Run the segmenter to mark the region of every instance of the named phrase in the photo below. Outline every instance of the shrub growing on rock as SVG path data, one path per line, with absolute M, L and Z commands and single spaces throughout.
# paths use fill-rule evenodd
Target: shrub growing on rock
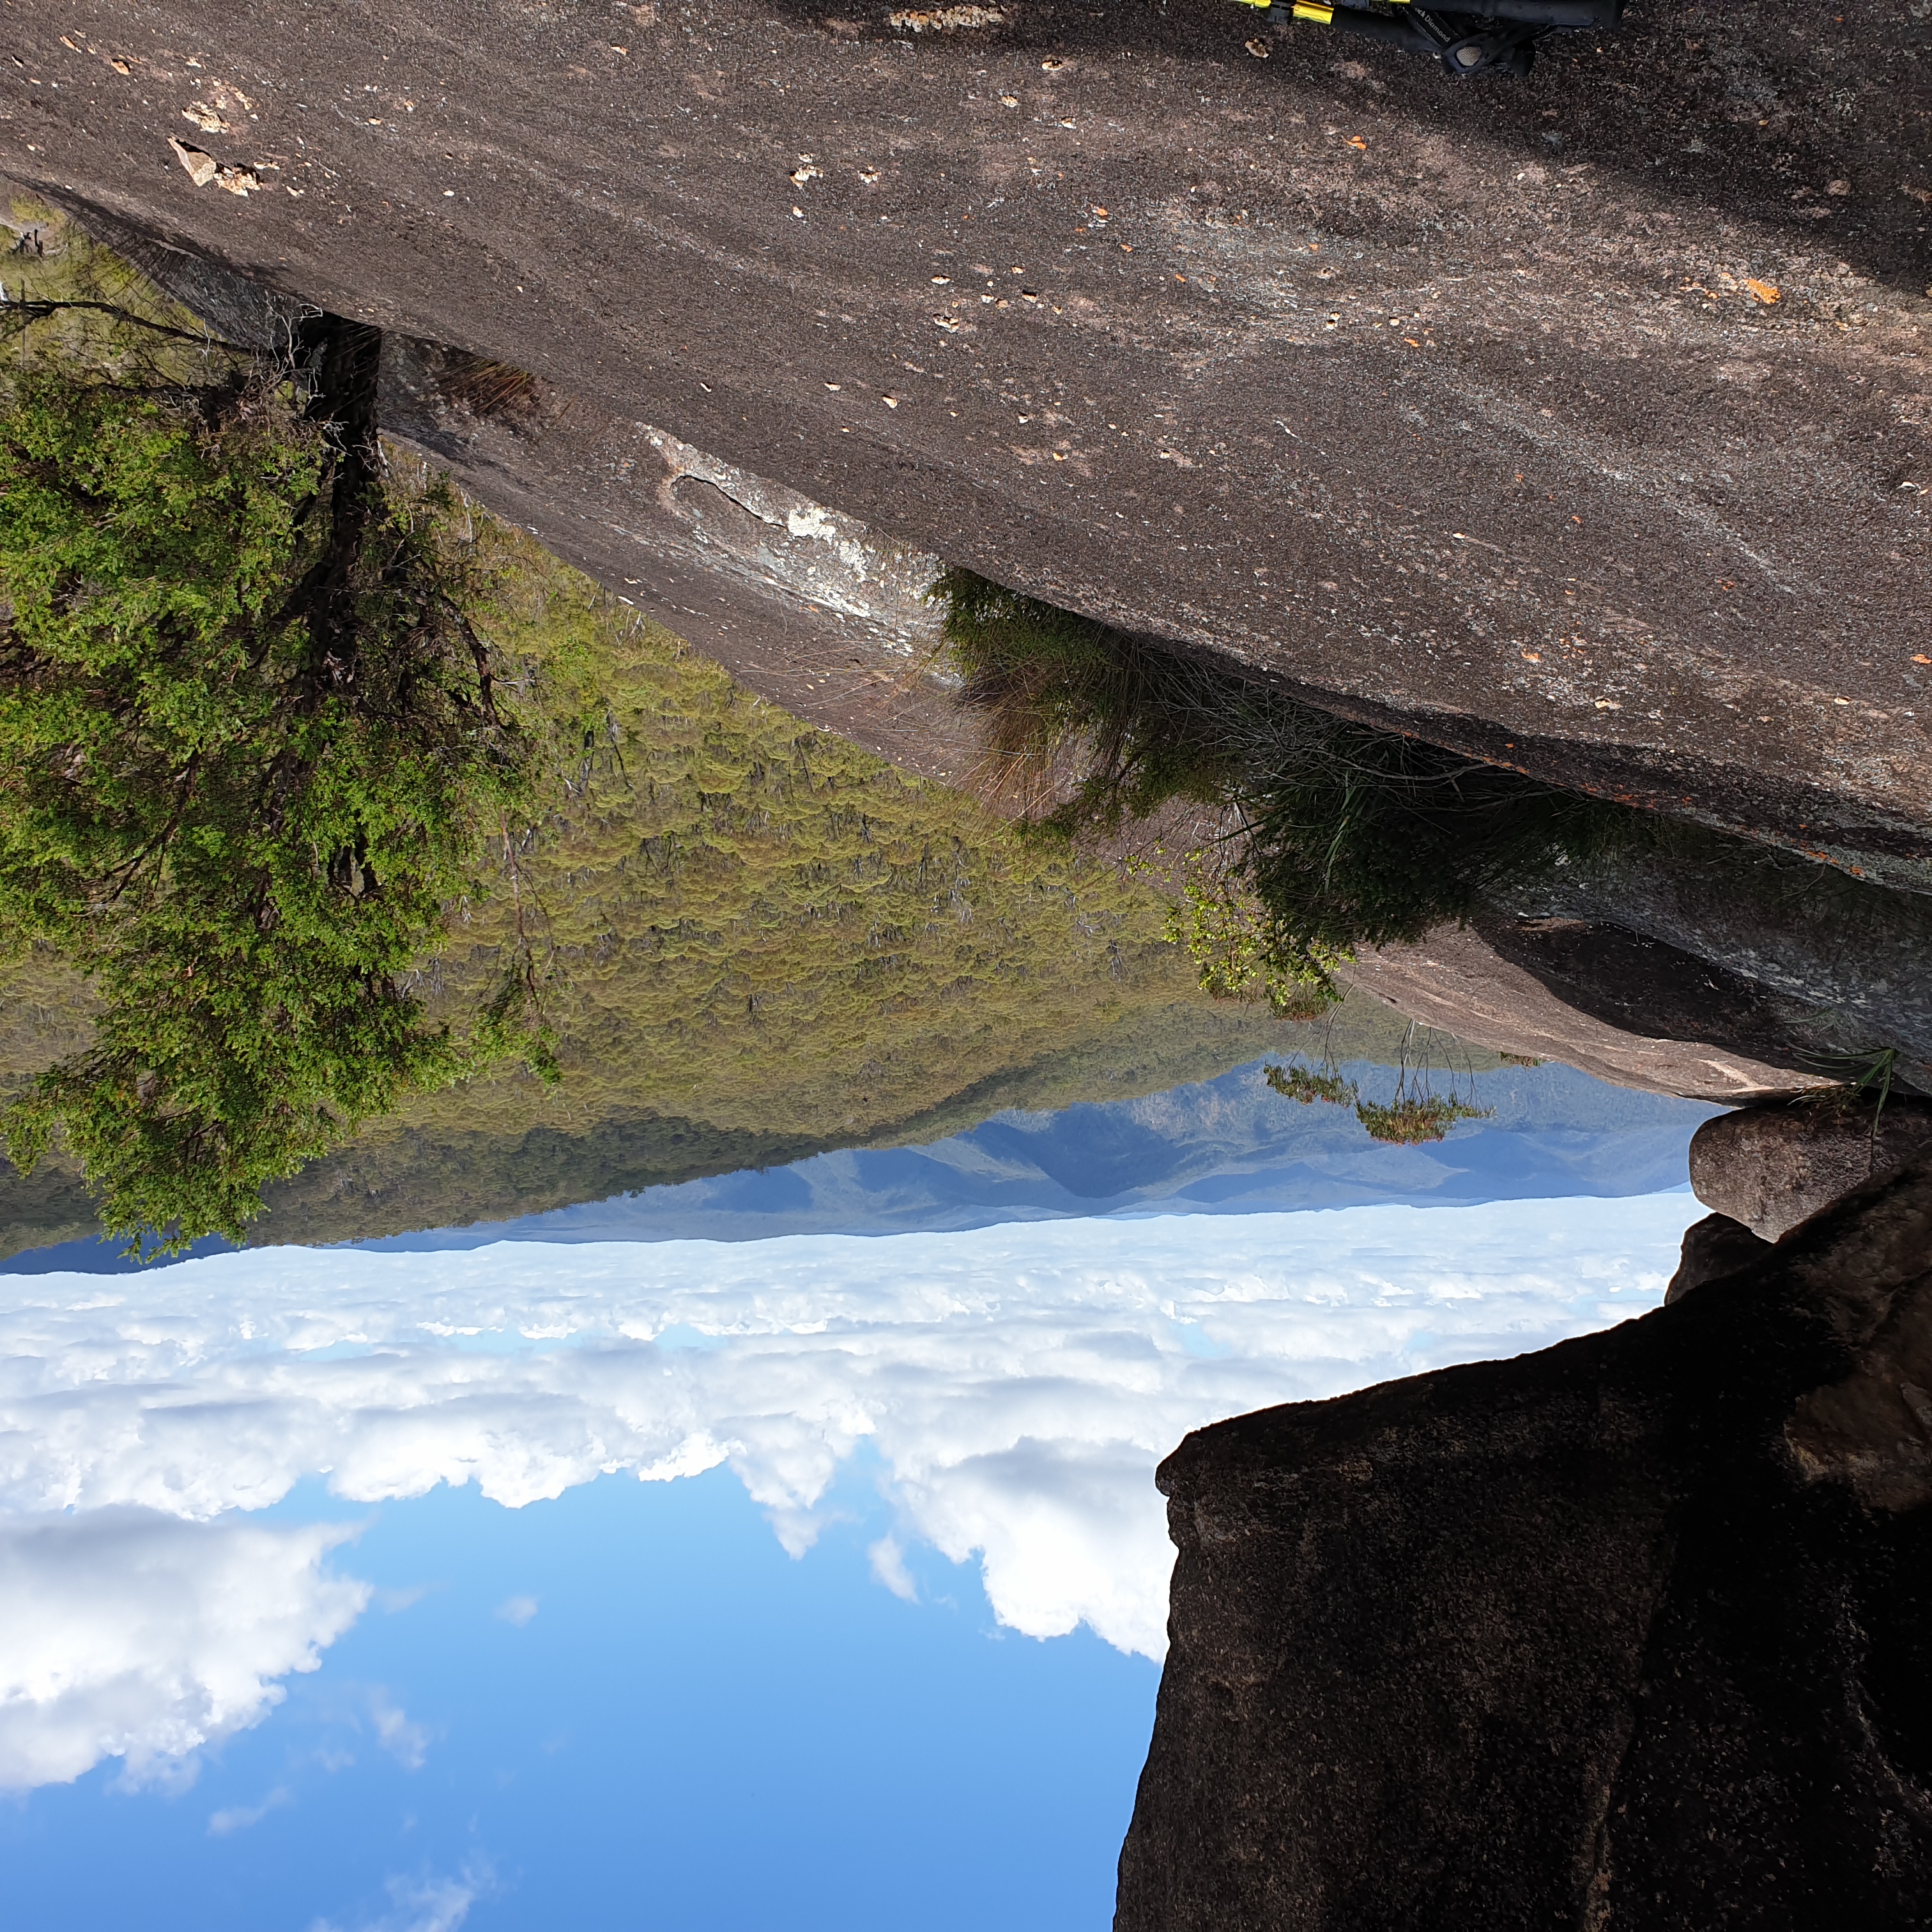
M 1061 610 L 956 568 L 941 574 L 933 594 L 945 604 L 944 635 L 963 680 L 962 701 L 986 714 L 995 765 L 1017 771 L 1033 821 L 1053 832 L 1114 831 L 1178 800 L 1220 813 L 1227 828 L 1206 878 L 1178 916 L 1210 990 L 1228 990 L 1224 938 L 1252 946 L 1257 976 L 1318 998 L 1334 970 L 1364 946 L 1418 940 L 1437 926 L 1465 920 L 1487 888 L 1552 862 L 1586 864 L 1616 847 L 1652 836 L 1643 816 L 1413 739 L 1325 712 L 1262 680 L 1184 650 Z

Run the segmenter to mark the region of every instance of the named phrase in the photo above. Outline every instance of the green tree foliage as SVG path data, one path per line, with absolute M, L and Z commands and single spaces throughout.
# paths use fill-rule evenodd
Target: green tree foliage
M 1352 956 L 1360 947 L 1418 940 L 1437 926 L 1466 920 L 1486 889 L 1555 862 L 1586 863 L 1615 847 L 1648 836 L 1642 815 L 1630 809 L 1534 783 L 1516 773 L 1403 736 L 1277 703 L 1270 708 L 1281 722 L 1274 746 L 1244 775 L 1238 796 L 1249 830 L 1246 870 L 1255 893 L 1273 916 L 1280 944 L 1316 962 Z
M 1358 1088 L 1337 1072 L 1326 1072 L 1303 1066 L 1270 1065 L 1265 1069 L 1266 1083 L 1275 1091 L 1306 1106 L 1319 1101 L 1336 1105 L 1352 1105 L 1358 1097 Z
M 944 606 L 943 635 L 964 680 L 962 700 L 986 717 L 988 750 L 999 775 L 1047 830 L 1069 833 L 1091 827 L 1114 830 L 1126 820 L 1145 819 L 1173 800 L 1214 805 L 1238 776 L 1241 762 L 1224 712 L 1230 682 L 1198 661 L 1001 586 L 962 568 L 943 571 L 930 594 Z
M 1450 1126 L 1463 1120 L 1484 1118 L 1487 1111 L 1438 1095 L 1405 1095 L 1384 1104 L 1360 1099 L 1355 1103 L 1356 1116 L 1371 1138 L 1386 1144 L 1408 1145 L 1442 1142 Z
M 1195 964 L 1200 988 L 1216 999 L 1246 999 L 1259 994 L 1283 1018 L 1311 1020 L 1338 1003 L 1342 996 L 1332 974 L 1348 956 L 1346 950 L 1292 937 L 1278 916 L 1246 887 L 1235 866 L 1204 846 L 1196 846 L 1184 854 L 1170 882 L 1179 892 L 1168 920 L 1168 936 L 1184 947 Z
M 1439 1142 L 1460 1121 L 1488 1118 L 1490 1112 L 1451 1094 L 1441 1096 L 1433 1091 L 1432 1059 L 1438 1040 L 1462 1058 L 1462 1074 L 1473 1081 L 1474 1062 L 1460 1043 L 1430 1028 L 1420 1028 L 1420 1059 L 1412 1058 L 1419 1029 L 1412 1022 L 1403 1034 L 1394 1092 L 1384 1101 L 1364 1096 L 1358 1082 L 1342 1074 L 1330 1041 L 1324 1042 L 1318 1066 L 1270 1065 L 1264 1070 L 1265 1082 L 1274 1091 L 1304 1106 L 1320 1102 L 1351 1107 L 1370 1138 L 1387 1144 L 1412 1145 Z
M 288 1174 L 408 1093 L 437 1087 L 514 1051 L 544 1052 L 530 1027 L 528 976 L 497 986 L 466 1034 L 430 1018 L 402 977 L 440 942 L 446 906 L 484 891 L 484 843 L 519 833 L 530 801 L 530 734 L 502 701 L 492 658 L 469 618 L 485 589 L 448 533 L 444 501 L 385 489 L 362 448 L 302 412 L 290 382 L 243 364 L 195 384 L 105 376 L 58 356 L 38 358 L 10 383 L 0 427 L 0 935 L 15 953 L 37 940 L 56 948 L 88 976 L 98 1002 L 92 1042 L 47 1070 L 4 1120 L 10 1155 L 26 1171 L 58 1134 L 99 1190 L 110 1230 L 175 1246 L 208 1232 L 238 1239 L 266 1180 Z
M 1335 969 L 1364 947 L 1420 939 L 1434 927 L 1465 920 L 1487 888 L 1552 862 L 1587 863 L 1616 847 L 1654 837 L 1653 823 L 1633 810 L 1537 783 L 1511 771 L 1319 710 L 1268 684 L 1179 646 L 1112 628 L 953 569 L 938 580 L 948 645 L 964 676 L 965 700 L 988 714 L 992 751 L 1016 772 L 1037 824 L 1052 831 L 1115 830 L 1178 802 L 1220 813 L 1221 836 L 1189 855 L 1176 926 L 1212 991 L 1264 986 L 1276 1000 L 1318 1005 Z

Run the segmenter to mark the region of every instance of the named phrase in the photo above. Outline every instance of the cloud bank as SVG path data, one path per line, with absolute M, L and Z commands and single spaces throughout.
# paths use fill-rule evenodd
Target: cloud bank
M 1658 1301 L 1696 1202 L 1684 1195 L 1008 1226 L 946 1234 L 494 1247 L 428 1255 L 274 1249 L 208 1258 L 142 1277 L 15 1276 L 0 1323 L 0 1508 L 15 1512 L 0 1552 L 0 1778 L 17 1784 L 73 1777 L 104 1755 L 122 1754 L 140 1775 L 265 1714 L 280 1674 L 308 1667 L 368 1599 L 323 1564 L 335 1532 L 253 1526 L 238 1518 L 319 1473 L 344 1500 L 362 1504 L 468 1481 L 517 1508 L 613 1471 L 662 1481 L 728 1463 L 794 1554 L 808 1548 L 839 1465 L 868 1444 L 898 1520 L 873 1565 L 885 1588 L 914 1590 L 903 1548 L 923 1541 L 956 1562 L 978 1558 L 994 1614 L 1018 1631 L 1045 1637 L 1086 1624 L 1121 1649 L 1161 1654 L 1171 1552 L 1152 1468 L 1190 1428 L 1259 1406 L 1329 1395 L 1450 1362 L 1518 1353 L 1646 1311 Z
M 169 1778 L 200 1748 L 256 1723 L 285 1695 L 276 1678 L 318 1667 L 321 1653 L 359 1614 L 370 1596 L 367 1585 L 326 1574 L 321 1560 L 344 1534 L 322 1526 L 287 1529 L 238 1522 L 196 1523 L 138 1508 L 110 1507 L 75 1516 L 0 1520 L 0 1790 L 71 1780 L 105 1756 L 122 1756 L 131 1782 Z

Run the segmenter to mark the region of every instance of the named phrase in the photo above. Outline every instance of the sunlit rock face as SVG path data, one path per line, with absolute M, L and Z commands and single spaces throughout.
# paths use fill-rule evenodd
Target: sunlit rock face
M 1883 1175 L 1744 1266 L 1642 1321 L 1510 1361 L 1459 1367 L 1340 1399 L 1246 1415 L 1191 1436 L 1161 1469 L 1179 1557 L 1159 1718 L 1120 1869 L 1120 1932 L 1567 1925 L 1688 1932 L 1721 1925 L 1916 1927 L 1932 1894 L 1932 1167 Z
M 1810 1105 L 1754 1107 L 1717 1116 L 1700 1127 L 1690 1146 L 1690 1166 L 1694 1189 L 1707 1206 L 1748 1226 L 1762 1240 L 1774 1241 L 1869 1179 L 1924 1156 L 1932 1147 L 1932 1102 L 1896 1095 L 1878 1106 L 1840 1094 Z
M 1906 33 L 1749 0 L 1699 20 L 1635 8 L 1613 35 L 1570 37 L 1527 81 L 1457 88 L 1408 56 L 1337 45 L 1289 10 L 991 8 L 970 28 L 918 34 L 884 8 L 849 18 L 722 0 L 690 20 L 669 8 L 532 9 L 518 0 L 431 0 L 394 19 L 320 14 L 293 37 L 279 15 L 205 0 L 165 0 L 135 17 L 24 20 L 0 83 L 16 175 L 344 314 L 531 370 L 602 421 L 644 425 L 892 539 L 1120 623 L 1230 652 L 1351 709 L 1556 779 L 1633 796 L 1924 884 L 1931 857 L 1923 674 L 1924 68 Z M 690 577 L 622 536 L 629 492 L 560 429 L 556 537 L 683 632 Z
M 68 1778 L 117 1755 L 139 1776 L 177 1773 L 198 1747 L 265 1715 L 286 1672 L 310 1667 L 366 1600 L 339 1530 L 251 1516 L 314 1476 L 349 1504 L 470 1482 L 508 1508 L 527 1507 L 610 1471 L 664 1481 L 728 1464 L 794 1553 L 810 1546 L 840 1468 L 864 1452 L 900 1520 L 874 1556 L 883 1587 L 911 1589 L 898 1549 L 923 1540 L 957 1562 L 977 1557 L 995 1615 L 1019 1632 L 1046 1638 L 1085 1624 L 1122 1649 L 1162 1654 L 1171 1559 L 1153 1468 L 1188 1429 L 1287 1397 L 1316 1397 L 1446 1362 L 1514 1352 L 1640 1312 L 1657 1302 L 1694 1201 L 1678 1193 L 1627 1199 L 1004 1226 L 958 1234 L 553 1246 L 526 1243 L 434 1255 L 272 1250 L 214 1258 L 136 1277 L 21 1277 L 0 1335 L 0 1779 L 18 1785 Z

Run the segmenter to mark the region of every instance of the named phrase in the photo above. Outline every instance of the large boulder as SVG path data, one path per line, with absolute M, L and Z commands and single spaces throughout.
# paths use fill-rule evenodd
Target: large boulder
M 1844 1104 L 1828 1096 L 1801 1104 L 1752 1107 L 1717 1117 L 1701 1126 L 1690 1144 L 1690 1174 L 1694 1192 L 1706 1206 L 1744 1225 L 1765 1240 L 1777 1241 L 1792 1228 L 1868 1180 L 1932 1150 L 1932 1102 L 1896 1096 L 1881 1107 Z
M 1516 1360 L 1454 1368 L 1337 1399 L 1248 1414 L 1190 1436 L 1160 1468 L 1178 1556 L 1157 1721 L 1121 1864 L 1117 1932 L 1491 1932 L 1559 1927 L 1706 1932 L 1726 1927 L 1906 1928 L 1932 1917 L 1932 1166 L 1884 1175 L 1745 1268 L 1637 1322 Z
M 1897 883 L 1932 884 L 1924 638 L 1924 124 L 1932 66 L 1886 21 L 1769 0 L 1634 9 L 1616 32 L 1559 36 L 1526 80 L 1460 86 L 1432 64 L 1292 16 L 1200 0 L 1145 6 L 849 9 L 719 0 L 699 9 L 470 0 L 277 8 L 222 0 L 13 9 L 0 87 L 8 170 L 23 187 L 238 266 L 332 311 L 532 370 L 585 416 L 556 446 L 575 487 L 532 490 L 621 590 L 706 650 L 715 628 L 746 666 L 770 648 L 798 686 L 797 649 L 686 560 L 813 554 L 818 539 L 773 527 L 730 480 L 746 476 L 912 551 L 946 557 L 1112 622 L 1231 654 L 1340 710 L 1553 781 L 1672 810 Z M 857 706 L 842 640 L 826 683 L 835 718 Z M 683 470 L 674 442 L 730 473 Z
M 1683 1237 L 1679 1265 L 1666 1288 L 1666 1306 L 1696 1286 L 1756 1264 L 1772 1246 L 1741 1222 L 1725 1214 L 1714 1213 L 1691 1225 Z
M 1342 970 L 1349 983 L 1418 1021 L 1468 1042 L 1520 1056 L 1557 1059 L 1612 1084 L 1732 1106 L 1787 1096 L 1826 1084 L 1823 1076 L 1795 1064 L 1789 1052 L 1744 1052 L 1700 1032 L 1680 1001 L 1672 1011 L 1605 1016 L 1586 1005 L 1576 986 L 1506 956 L 1474 927 L 1444 926 L 1419 943 L 1365 949 Z

